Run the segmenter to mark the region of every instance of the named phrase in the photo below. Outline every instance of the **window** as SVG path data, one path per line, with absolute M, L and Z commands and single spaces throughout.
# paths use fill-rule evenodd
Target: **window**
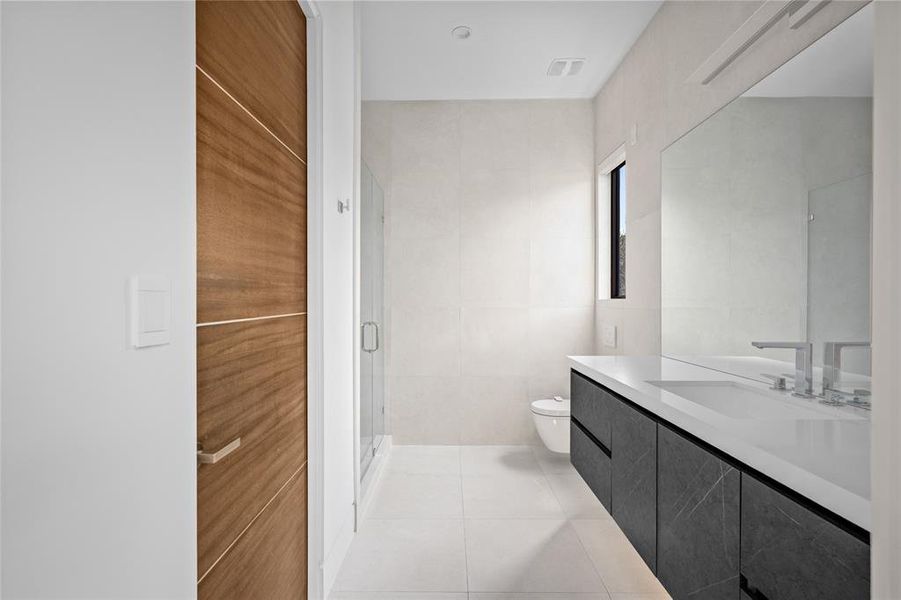
M 599 302 L 625 298 L 625 249 L 626 205 L 626 158 L 625 144 L 618 148 L 597 166 L 595 194 L 596 212 L 595 242 L 596 262 L 596 297 Z
M 616 299 L 625 298 L 626 292 L 626 180 L 627 171 L 625 161 L 613 169 L 610 173 L 610 241 L 611 245 L 610 256 L 610 298 Z

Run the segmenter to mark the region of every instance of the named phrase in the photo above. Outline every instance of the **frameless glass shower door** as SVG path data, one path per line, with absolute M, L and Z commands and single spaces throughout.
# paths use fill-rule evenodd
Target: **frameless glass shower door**
M 384 252 L 383 208 L 384 204 L 383 191 L 364 162 L 361 177 L 361 285 L 360 410 L 360 477 L 364 477 L 381 442 L 384 432 L 384 375 L 385 365 L 384 356 L 385 332 L 383 324 Z
M 867 342 L 871 339 L 870 324 L 870 261 L 872 174 L 868 172 L 810 191 L 808 195 L 807 339 L 820 349 L 827 342 Z M 843 371 L 870 376 L 870 351 L 864 348 L 847 348 L 841 362 Z M 823 356 L 815 353 L 814 362 L 818 366 L 823 364 Z M 858 381 L 856 388 L 865 387 Z

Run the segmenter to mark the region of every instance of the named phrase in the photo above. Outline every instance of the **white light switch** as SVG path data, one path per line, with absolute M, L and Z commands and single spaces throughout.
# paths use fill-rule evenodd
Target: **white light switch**
M 612 348 L 616 348 L 617 344 L 617 329 L 615 325 L 602 325 L 602 342 L 604 346 Z
M 171 286 L 168 278 L 157 276 L 133 276 L 130 281 L 129 292 L 131 340 L 132 345 L 137 348 L 167 344 L 170 342 L 171 302 Z

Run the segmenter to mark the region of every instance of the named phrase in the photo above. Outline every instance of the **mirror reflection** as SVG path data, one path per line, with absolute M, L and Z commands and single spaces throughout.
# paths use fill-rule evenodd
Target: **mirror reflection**
M 662 157 L 662 350 L 667 356 L 796 388 L 798 392 L 829 396 L 832 392 L 862 403 L 868 402 L 870 362 L 870 272 L 872 137 L 872 8 L 865 8 L 666 149 Z

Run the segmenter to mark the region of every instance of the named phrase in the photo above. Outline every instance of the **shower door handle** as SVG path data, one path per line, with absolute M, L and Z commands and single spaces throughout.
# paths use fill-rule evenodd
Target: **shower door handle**
M 361 324 L 361 347 L 363 351 L 369 353 L 373 353 L 377 349 L 377 345 L 371 348 L 367 346 L 367 327 L 376 325 L 372 322 L 368 321 Z
M 361 346 L 363 351 L 369 353 L 374 353 L 380 349 L 380 329 L 378 323 L 371 321 L 361 323 Z M 367 346 L 367 327 L 370 326 L 374 328 L 375 338 L 375 344 L 372 348 Z

